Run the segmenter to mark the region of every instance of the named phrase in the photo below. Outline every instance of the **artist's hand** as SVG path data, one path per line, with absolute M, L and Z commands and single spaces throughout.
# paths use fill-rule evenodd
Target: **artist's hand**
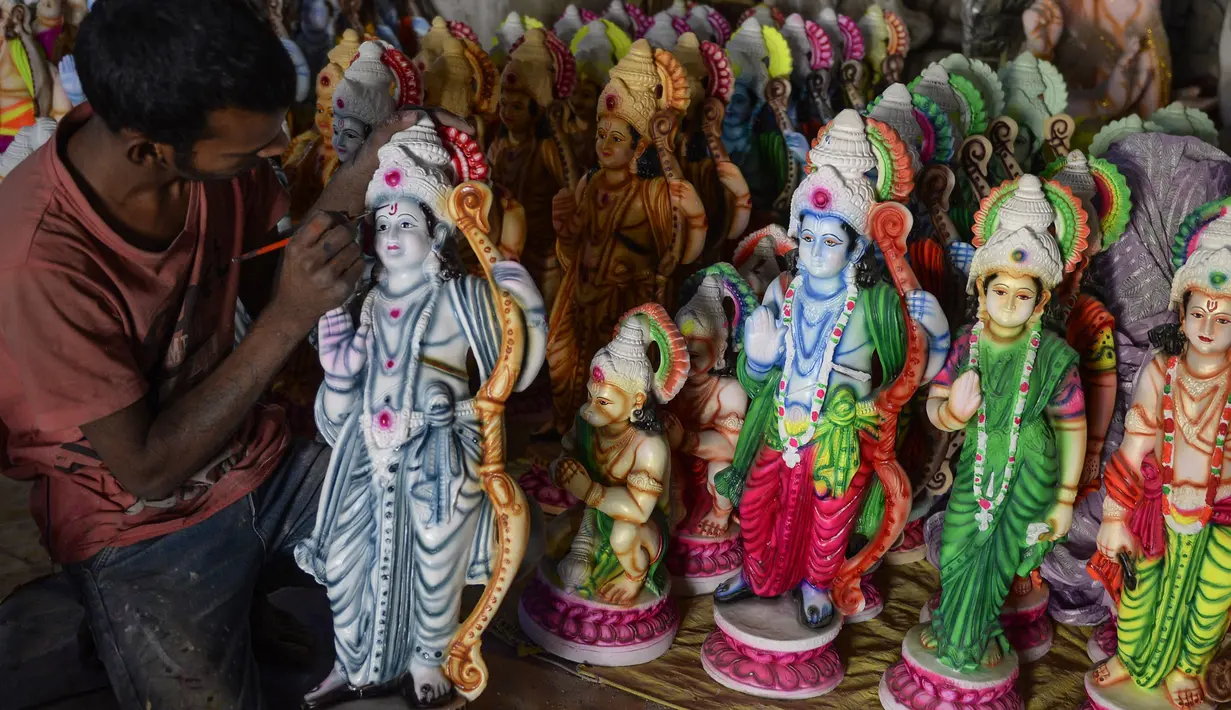
M 948 405 L 951 414 L 961 423 L 967 423 L 978 409 L 982 402 L 981 384 L 978 372 L 973 370 L 969 370 L 957 378 L 950 389 Z
M 1129 529 L 1124 521 L 1104 519 L 1099 529 L 1097 537 L 1097 548 L 1105 556 L 1118 563 L 1118 553 L 1127 552 L 1135 559 L 1139 554 L 1139 547 L 1135 537 Z
M 361 373 L 366 360 L 366 343 L 370 335 L 371 327 L 370 323 L 363 323 L 356 331 L 349 311 L 344 305 L 330 311 L 318 320 L 319 358 L 327 381 L 338 380 L 337 384 L 347 385 Z
M 1050 531 L 1041 536 L 1040 540 L 1047 540 L 1056 541 L 1067 535 L 1071 528 L 1073 516 L 1073 504 L 1055 503 L 1045 522 L 1049 525 Z
M 363 256 L 348 225 L 337 215 L 317 213 L 293 234 L 284 253 L 274 295 L 268 310 L 305 335 L 322 315 L 346 302 L 352 295 L 364 268 Z
M 569 224 L 576 209 L 576 198 L 570 189 L 566 188 L 559 191 L 552 199 L 552 215 L 553 225 L 558 233 L 566 232 Z
M 802 164 L 807 164 L 808 153 L 811 147 L 807 138 L 801 133 L 794 131 L 784 131 L 783 134 L 787 148 L 796 161 Z
M 786 328 L 778 325 L 773 311 L 769 307 L 763 306 L 754 311 L 746 326 L 745 347 L 748 361 L 757 369 L 763 372 L 773 367 L 781 358 L 785 350 Z

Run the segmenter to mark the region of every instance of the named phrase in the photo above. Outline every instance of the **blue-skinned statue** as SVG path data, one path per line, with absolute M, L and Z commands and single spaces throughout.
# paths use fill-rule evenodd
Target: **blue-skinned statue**
M 312 76 L 316 76 L 326 64 L 328 53 L 335 43 L 333 30 L 336 14 L 336 10 L 329 0 L 304 0 L 300 9 L 299 20 L 293 36 L 294 41 L 302 52 Z
M 473 700 L 487 681 L 477 642 L 513 580 L 526 549 L 530 527 L 529 505 L 504 469 L 503 400 L 534 380 L 544 360 L 546 325 L 542 299 L 523 266 L 501 260 L 488 231 L 493 196 L 485 181 L 487 166 L 474 138 L 452 126 L 439 126 L 426 117 L 379 149 L 380 166 L 368 187 L 366 204 L 374 213 L 375 247 L 380 264 L 376 283 L 361 306 L 358 327 L 345 305 L 323 316 L 319 324 L 320 357 L 326 378 L 316 398 L 316 426 L 334 451 L 322 487 L 314 532 L 296 548 L 296 562 L 326 588 L 333 616 L 336 661 L 328 677 L 304 699 L 309 708 L 353 698 L 400 690 L 416 707 L 448 703 L 455 692 Z M 486 278 L 465 275 L 455 251 L 459 231 L 480 256 Z M 459 624 L 462 590 L 468 584 L 486 584 L 481 600 L 467 619 Z M 477 395 L 471 393 L 467 358 L 473 353 L 481 383 Z
M 723 123 L 723 141 L 732 160 L 746 177 L 751 191 L 753 204 L 753 228 L 779 221 L 784 215 L 792 193 L 801 175 L 808 148 L 808 140 L 793 129 L 791 93 L 792 54 L 786 39 L 775 27 L 762 25 L 754 18 L 748 18 L 735 33 L 726 48 L 737 77 Z
M 776 678 L 779 674 L 742 672 L 730 658 L 792 652 L 775 662 L 791 666 L 802 676 L 828 679 L 814 682 L 810 695 L 824 693 L 841 675 L 841 665 L 823 660 L 835 651 L 826 648 L 843 624 L 861 621 L 877 611 L 861 579 L 902 532 L 910 506 L 910 487 L 895 454 L 898 410 L 942 367 L 949 345 L 949 326 L 935 298 L 920 288 L 905 259 L 905 239 L 913 220 L 903 203 L 914 182 L 904 145 L 889 126 L 846 109 L 822 130 L 808 157 L 810 172 L 791 198 L 788 236 L 797 243 L 796 269 L 771 283 L 760 308 L 750 317 L 737 369 L 751 400 L 731 467 L 717 474 L 714 488 L 737 505 L 746 555 L 743 571 L 716 589 L 718 631 L 706 641 L 702 656 L 708 670 L 766 697 L 791 697 L 757 678 Z M 754 596 L 778 601 L 753 603 L 763 609 L 773 606 L 789 620 L 757 627 L 739 601 Z M 872 266 L 872 241 L 883 255 L 893 283 L 882 280 Z M 803 636 L 810 643 L 782 649 L 781 638 Z M 820 666 L 811 675 L 796 667 L 814 662 Z M 853 553 L 849 544 L 858 536 L 868 541 Z M 738 644 L 728 643 L 729 631 L 737 632 Z M 760 652 L 748 656 L 741 648 L 750 646 Z M 878 387 L 871 373 L 883 373 Z

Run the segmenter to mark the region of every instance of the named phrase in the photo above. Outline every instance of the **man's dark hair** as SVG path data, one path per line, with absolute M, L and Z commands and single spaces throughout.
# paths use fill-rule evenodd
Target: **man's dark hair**
M 285 111 L 294 103 L 296 78 L 293 63 L 270 25 L 243 0 L 99 0 L 81 24 L 74 52 L 83 89 L 94 111 L 112 131 L 134 130 L 152 141 L 187 150 L 204 136 L 210 112 L 232 108 L 267 114 Z

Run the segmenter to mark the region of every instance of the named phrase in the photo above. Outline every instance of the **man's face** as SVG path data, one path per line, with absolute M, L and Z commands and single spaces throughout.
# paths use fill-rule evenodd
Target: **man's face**
M 283 130 L 284 111 L 267 114 L 230 108 L 216 111 L 210 114 L 204 135 L 187 151 L 173 150 L 174 166 L 181 177 L 191 180 L 227 180 L 252 170 L 264 159 L 279 156 L 289 144 L 289 139 Z

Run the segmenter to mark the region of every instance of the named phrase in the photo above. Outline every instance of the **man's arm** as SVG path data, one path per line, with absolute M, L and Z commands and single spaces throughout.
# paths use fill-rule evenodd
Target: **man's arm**
M 344 226 L 338 227 L 331 218 L 319 214 L 298 230 L 287 248 L 274 299 L 239 346 L 206 379 L 161 411 L 151 411 L 144 399 L 110 415 L 81 426 L 82 431 L 119 482 L 132 494 L 149 499 L 164 498 L 217 456 L 295 348 L 313 326 L 320 315 L 346 301 L 363 271 L 362 255 Z

